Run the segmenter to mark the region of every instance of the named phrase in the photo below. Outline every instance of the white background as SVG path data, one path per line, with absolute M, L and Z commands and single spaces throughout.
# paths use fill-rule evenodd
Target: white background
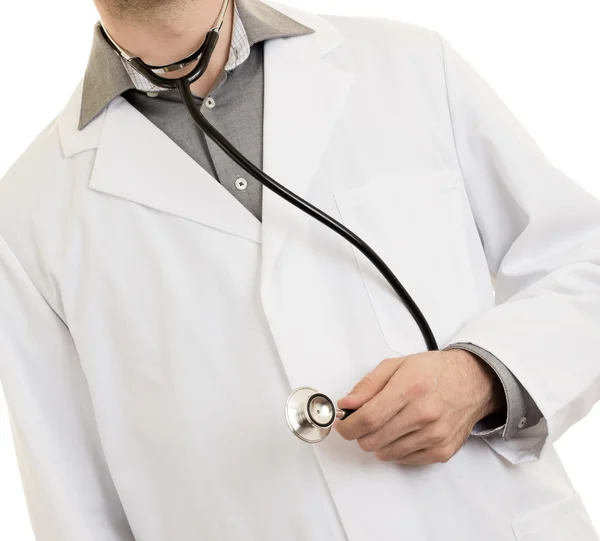
M 370 0 L 286 0 L 290 4 L 310 10 L 347 15 L 381 16 L 399 19 L 433 28 L 443 34 L 491 83 L 525 125 L 555 165 L 600 198 L 600 65 L 598 60 L 600 38 L 597 0 Z M 91 0 L 15 0 L 1 3 L 0 12 L 0 127 L 0 177 L 37 133 L 46 126 L 63 106 L 85 69 L 96 14 Z M 570 430 L 558 444 L 559 451 L 576 488 L 580 492 L 596 526 L 600 530 L 600 410 L 598 406 L 586 419 Z M 0 397 L 0 539 L 8 541 L 33 541 L 11 442 L 6 408 Z

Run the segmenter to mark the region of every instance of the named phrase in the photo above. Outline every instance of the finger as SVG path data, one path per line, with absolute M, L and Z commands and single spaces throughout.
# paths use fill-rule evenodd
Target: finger
M 420 450 L 408 455 L 397 461 L 399 463 L 405 465 L 429 465 L 439 463 L 446 463 L 455 455 L 458 450 L 454 445 L 446 445 L 444 446 L 438 446 Z
M 423 429 L 431 422 L 430 418 L 423 414 L 423 409 L 420 405 L 409 403 L 399 410 L 395 416 L 380 429 L 362 437 L 358 441 L 361 448 L 368 452 L 376 452 L 380 450 L 410 433 Z
M 365 437 L 384 428 L 406 405 L 406 401 L 401 391 L 397 381 L 398 371 L 381 391 L 349 417 L 336 426 L 337 430 L 344 439 L 353 440 Z
M 365 438 L 386 428 L 389 424 L 405 407 L 407 403 L 402 393 L 394 383 L 394 376 L 382 390 L 374 397 L 361 407 L 350 417 L 338 425 L 338 432 L 346 439 L 351 440 Z M 410 425 L 410 419 L 405 419 L 404 422 Z M 398 438 L 397 436 L 390 441 Z
M 372 372 L 371 372 L 355 385 L 351 392 L 345 397 L 339 400 L 338 407 L 342 409 L 358 409 L 382 390 L 398 368 L 402 362 L 402 358 L 384 359 Z
M 369 401 L 349 417 L 337 423 L 336 428 L 339 434 L 345 439 L 350 441 L 359 439 L 379 430 L 387 424 L 398 412 L 402 405 L 401 403 L 395 404 L 391 403 L 386 409 L 380 406 L 373 406 Z
M 422 450 L 426 450 L 436 446 L 443 445 L 444 441 L 445 433 L 440 430 L 435 423 L 411 432 L 399 438 L 378 450 L 375 455 L 379 460 L 387 462 L 392 461 L 399 461 L 410 455 Z

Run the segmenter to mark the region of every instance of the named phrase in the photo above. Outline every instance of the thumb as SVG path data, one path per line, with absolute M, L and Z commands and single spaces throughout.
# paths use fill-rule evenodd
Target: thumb
M 338 407 L 341 409 L 350 409 L 354 410 L 359 408 L 379 393 L 385 386 L 402 363 L 402 358 L 384 359 L 371 373 L 370 373 L 357 383 L 350 393 L 345 397 L 338 401 Z

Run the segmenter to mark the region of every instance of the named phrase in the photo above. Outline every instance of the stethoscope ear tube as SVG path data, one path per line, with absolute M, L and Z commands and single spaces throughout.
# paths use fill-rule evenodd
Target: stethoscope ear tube
M 429 351 L 434 351 L 439 349 L 434 335 L 427 321 L 418 306 L 391 270 L 373 249 L 354 233 L 336 220 L 278 183 L 251 162 L 242 154 L 215 128 L 206 119 L 197 108 L 191 90 L 189 81 L 180 78 L 176 83 L 188 111 L 202 132 L 218 145 L 230 158 L 263 185 L 290 203 L 335 232 L 364 254 L 383 276 L 400 298 L 418 326 Z M 311 398 L 305 396 L 306 390 L 294 390 L 285 405 L 286 419 L 291 430 L 298 438 L 311 443 L 317 443 L 328 435 L 335 419 L 344 420 L 354 413 L 354 410 L 334 410 L 331 425 L 327 426 L 315 421 L 305 410 L 309 405 Z M 305 406 L 298 402 L 299 395 L 307 401 Z M 332 404 L 331 399 L 324 397 Z
M 199 60 L 199 64 L 192 72 L 191 76 L 187 77 L 188 85 L 199 79 L 207 70 L 210 60 L 219 40 L 219 34 L 218 30 L 213 30 L 208 33 L 202 54 Z
M 155 67 L 147 65 L 138 58 L 132 57 L 118 46 L 102 26 L 102 30 L 112 48 L 126 61 L 155 85 L 167 89 L 178 88 L 188 112 L 201 131 L 223 150 L 229 157 L 265 187 L 335 232 L 360 251 L 376 267 L 400 298 L 418 326 L 429 351 L 437 350 L 438 346 L 430 326 L 418 306 L 391 270 L 373 249 L 354 233 L 339 222 L 277 182 L 256 166 L 241 153 L 215 128 L 206 119 L 197 108 L 190 85 L 201 77 L 206 71 L 218 42 L 220 30 L 230 1 L 225 0 L 222 7 L 215 27 L 209 31 L 201 48 L 194 56 L 199 54 L 198 63 L 186 76 L 176 79 L 161 77 L 156 71 L 171 71 L 170 68 L 192 63 L 192 56 L 178 63 L 162 67 Z M 336 418 L 343 420 L 353 414 L 354 410 L 337 410 L 329 397 L 310 388 L 305 387 L 294 390 L 289 396 L 285 406 L 286 419 L 291 430 L 302 440 L 313 443 L 320 441 L 328 434 Z
M 190 114 L 200 129 L 236 163 L 263 185 L 313 218 L 317 220 L 338 234 L 363 253 L 383 276 L 403 302 L 418 326 L 425 341 L 428 351 L 434 351 L 439 349 L 434 335 L 427 321 L 418 306 L 391 270 L 373 249 L 354 233 L 336 220 L 278 183 L 250 161 L 233 146 L 219 131 L 210 124 L 197 108 L 191 90 L 189 81 L 180 79 L 175 82 Z

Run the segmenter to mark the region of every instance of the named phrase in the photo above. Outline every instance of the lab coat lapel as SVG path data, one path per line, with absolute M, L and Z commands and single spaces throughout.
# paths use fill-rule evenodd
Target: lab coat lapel
M 112 102 L 104 116 L 93 173 L 90 182 L 91 189 L 124 199 L 205 225 L 224 232 L 242 237 L 257 243 L 261 243 L 261 226 L 259 221 L 221 185 L 181 149 L 125 100 L 120 97 Z
M 327 148 L 337 122 L 343 110 L 352 80 L 350 75 L 327 62 L 323 56 L 338 46 L 343 40 L 342 36 L 322 18 L 314 16 L 307 20 L 300 18 L 300 22 L 314 29 L 315 34 L 284 40 L 271 40 L 265 44 L 264 58 L 265 66 L 265 96 L 263 164 L 265 172 L 299 196 L 304 197 L 313 179 Z M 290 230 L 311 218 L 266 188 L 263 195 L 263 235 L 261 287 L 263 304 L 272 327 L 275 314 L 269 311 L 275 306 L 271 301 L 272 295 L 276 295 L 272 275 Z

